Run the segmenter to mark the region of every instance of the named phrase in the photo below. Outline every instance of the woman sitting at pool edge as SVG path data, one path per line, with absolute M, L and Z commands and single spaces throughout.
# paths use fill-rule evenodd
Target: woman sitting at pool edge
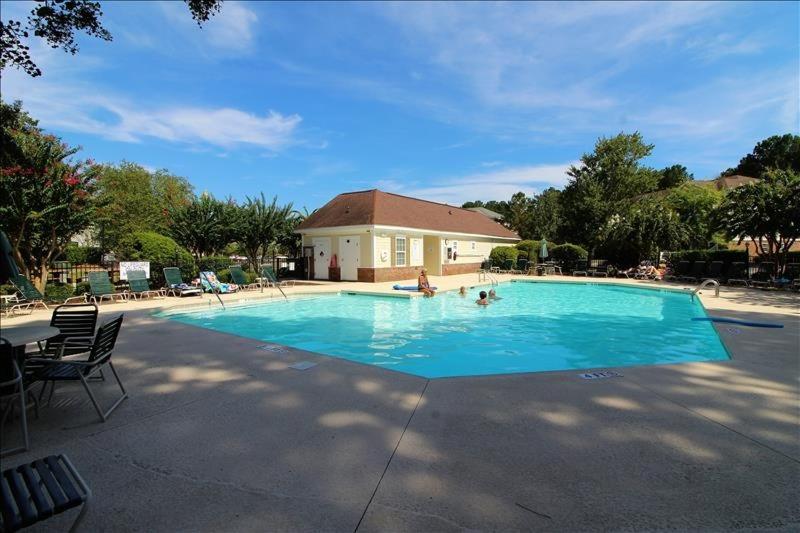
M 430 288 L 430 284 L 427 277 L 427 272 L 425 268 L 423 268 L 420 273 L 418 280 L 418 291 L 423 293 L 427 297 L 431 297 L 435 295 L 435 291 Z

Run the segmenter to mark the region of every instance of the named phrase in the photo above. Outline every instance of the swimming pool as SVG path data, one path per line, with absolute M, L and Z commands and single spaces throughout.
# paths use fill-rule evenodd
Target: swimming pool
M 510 282 L 496 288 L 501 299 L 484 308 L 474 303 L 480 288 L 470 289 L 467 298 L 454 293 L 442 293 L 433 298 L 403 298 L 341 294 L 297 298 L 237 308 L 161 314 L 183 323 L 275 343 L 430 378 L 660 364 L 729 359 L 725 349 L 711 323 L 690 320 L 707 315 L 700 302 L 686 293 L 591 283 Z

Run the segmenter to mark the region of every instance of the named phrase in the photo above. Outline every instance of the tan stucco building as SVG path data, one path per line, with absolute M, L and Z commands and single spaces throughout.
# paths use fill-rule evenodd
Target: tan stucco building
M 371 282 L 390 281 L 415 278 L 423 266 L 432 275 L 450 275 L 477 271 L 494 247 L 514 244 L 520 240 L 518 235 L 483 214 L 465 209 L 377 190 L 369 190 L 340 194 L 307 218 L 296 230 L 302 236 L 304 249 L 313 257 L 313 279 L 349 280 Z

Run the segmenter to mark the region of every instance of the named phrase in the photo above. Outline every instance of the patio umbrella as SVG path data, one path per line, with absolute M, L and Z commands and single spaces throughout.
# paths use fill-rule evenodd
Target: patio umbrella
M 5 233 L 0 230 L 0 280 L 4 282 L 11 278 L 21 274 L 12 256 L 12 248 Z
M 547 243 L 546 239 L 542 239 L 541 244 L 540 252 L 539 254 L 541 259 L 543 260 L 547 258 L 549 254 L 548 255 Z

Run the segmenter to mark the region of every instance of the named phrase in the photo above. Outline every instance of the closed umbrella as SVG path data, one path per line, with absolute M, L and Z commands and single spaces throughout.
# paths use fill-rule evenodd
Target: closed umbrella
M 542 239 L 541 244 L 540 252 L 539 254 L 541 259 L 543 260 L 547 258 L 549 254 L 548 255 L 547 243 L 546 239 Z
M 0 230 L 0 281 L 4 282 L 19 275 L 20 272 L 13 258 L 11 245 L 5 233 Z

